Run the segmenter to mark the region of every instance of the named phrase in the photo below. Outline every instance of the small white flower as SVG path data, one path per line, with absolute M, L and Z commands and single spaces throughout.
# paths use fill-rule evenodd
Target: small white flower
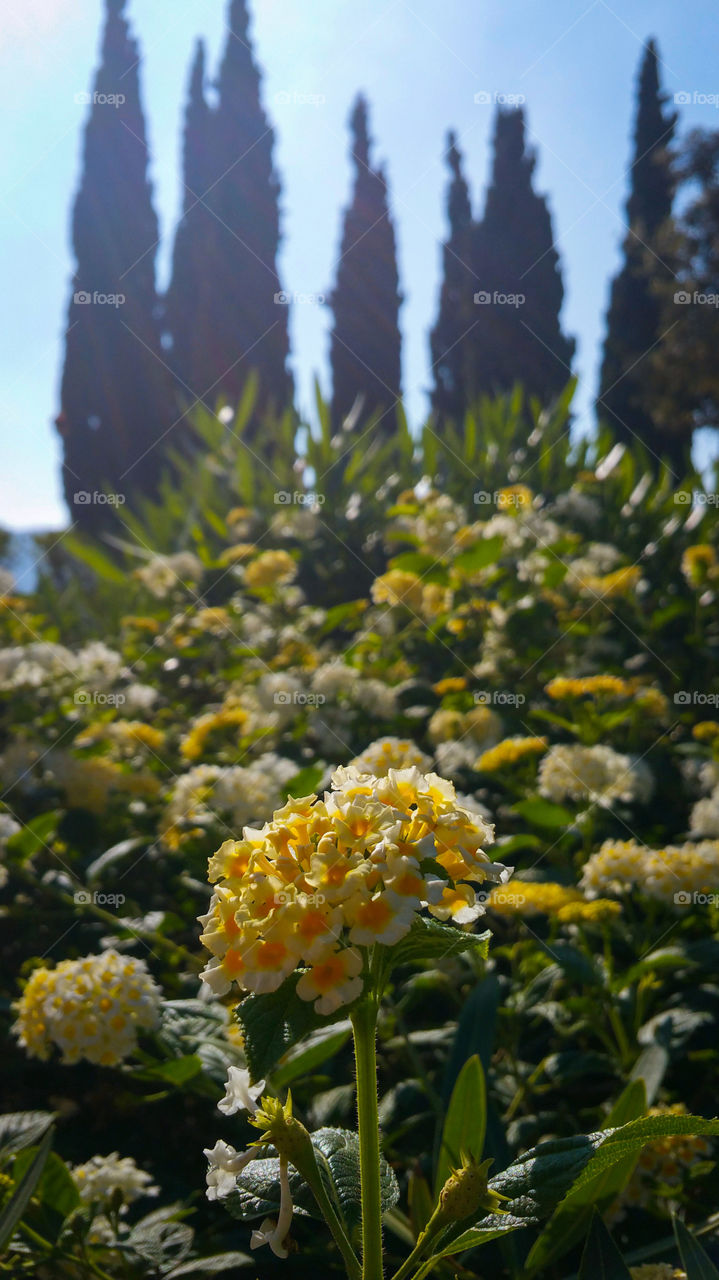
M 293 1207 L 289 1182 L 287 1158 L 280 1157 L 280 1181 L 281 1197 L 279 1215 L 276 1223 L 273 1219 L 265 1219 L 258 1230 L 254 1230 L 251 1237 L 250 1246 L 253 1250 L 268 1244 L 275 1256 L 284 1259 L 288 1257 L 288 1251 L 285 1247 L 284 1242 L 289 1232 L 292 1219 Z
M 218 1110 L 226 1115 L 231 1115 L 241 1110 L 247 1110 L 253 1117 L 257 1109 L 257 1100 L 261 1095 L 267 1082 L 263 1079 L 253 1086 L 250 1082 L 249 1070 L 230 1065 L 227 1080 L 225 1084 L 226 1093 L 218 1104 Z
M 218 1200 L 230 1195 L 236 1188 L 236 1177 L 259 1153 L 258 1149 L 251 1148 L 242 1153 L 238 1153 L 235 1148 L 222 1140 L 218 1140 L 212 1149 L 203 1149 L 209 1164 L 206 1177 L 207 1187 L 206 1196 L 208 1200 Z

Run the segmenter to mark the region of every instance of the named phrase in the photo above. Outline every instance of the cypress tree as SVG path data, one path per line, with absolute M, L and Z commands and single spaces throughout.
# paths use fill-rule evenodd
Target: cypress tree
M 673 466 L 682 467 L 687 443 L 660 431 L 652 413 L 651 363 L 663 331 L 661 294 L 672 282 L 674 274 L 658 252 L 661 233 L 671 215 L 674 185 L 668 149 L 674 133 L 677 115 L 665 111 L 665 98 L 660 89 L 657 46 L 652 39 L 646 45 L 640 71 L 630 194 L 627 203 L 628 231 L 623 244 L 623 264 L 612 283 L 597 408 L 599 419 L 606 421 L 615 436 L 626 443 L 638 438 L 656 457 L 666 456 Z
M 564 294 L 558 255 L 554 247 L 551 217 L 545 197 L 534 192 L 532 180 L 537 157 L 525 146 L 525 123 L 522 109 L 498 110 L 495 123 L 493 167 L 483 216 L 475 231 L 474 266 L 477 285 L 475 296 L 476 324 L 472 331 L 471 395 L 506 393 L 519 381 L 527 394 L 547 405 L 568 383 L 575 342 L 561 331 L 560 314 Z
M 438 421 L 449 420 L 460 423 L 470 400 L 472 331 L 477 318 L 473 304 L 475 286 L 472 265 L 473 226 L 470 194 L 462 169 L 462 158 L 457 146 L 455 133 L 448 134 L 446 155 L 451 175 L 447 198 L 449 233 L 442 250 L 443 271 L 437 320 L 430 334 L 430 344 L 433 376 L 432 407 Z
M 357 426 L 379 413 L 378 429 L 385 437 L 392 434 L 397 424 L 397 403 L 401 394 L 401 338 L 398 319 L 400 299 L 394 228 L 389 213 L 386 177 L 382 168 L 371 168 L 367 101 L 361 94 L 356 100 L 350 118 L 354 180 L 351 201 L 345 213 L 336 283 L 330 300 L 334 319 L 331 335 L 330 358 L 333 386 L 330 416 L 335 430 L 339 430 L 359 396 L 363 399 Z
M 170 384 L 161 347 L 158 302 L 155 285 L 154 248 L 158 239 L 158 224 L 151 200 L 145 127 L 139 92 L 138 49 L 123 13 L 125 0 L 107 0 L 106 24 L 90 113 L 85 132 L 82 178 L 73 211 L 72 240 L 76 262 L 69 311 L 58 427 L 64 443 L 63 487 L 74 519 L 87 526 L 100 523 L 108 507 L 73 498 L 76 493 L 111 488 L 130 499 L 134 491 L 153 491 L 162 459 L 156 446 L 171 423 L 173 410 Z
M 217 82 L 218 102 L 210 117 L 206 164 L 200 193 L 213 218 L 203 248 L 207 278 L 202 304 L 206 314 L 201 318 L 203 385 L 195 388 L 212 407 L 220 396 L 236 405 L 252 369 L 259 374 L 258 415 L 271 407 L 282 412 L 292 399 L 292 379 L 287 367 L 289 353 L 288 310 L 276 266 L 280 238 L 279 197 L 280 185 L 273 163 L 274 136 L 260 101 L 260 76 L 249 41 L 249 20 L 245 0 L 231 0 L 228 36 Z M 194 325 L 193 308 L 175 318 L 176 329 Z M 174 333 L 181 351 L 186 340 Z
M 210 138 L 210 109 L 205 97 L 205 52 L 203 42 L 198 40 L 191 71 L 183 141 L 183 212 L 175 234 L 171 282 L 165 299 L 165 329 L 171 340 L 168 358 L 178 378 L 180 398 L 203 397 L 212 384 L 215 372 L 212 354 L 214 338 L 209 322 L 212 314 L 208 252 L 214 241 L 215 219 L 204 203 L 208 186 L 208 153 Z

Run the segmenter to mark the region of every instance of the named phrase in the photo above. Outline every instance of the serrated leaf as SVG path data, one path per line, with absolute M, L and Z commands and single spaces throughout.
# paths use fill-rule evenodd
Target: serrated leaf
M 204 1276 L 217 1274 L 235 1267 L 241 1267 L 256 1266 L 256 1260 L 246 1254 L 234 1251 L 207 1257 L 198 1258 L 185 1262 L 165 1274 L 164 1280 L 174 1280 L 178 1277 L 189 1275 L 199 1275 Z
M 351 1035 L 351 1024 L 348 1019 L 330 1028 L 322 1027 L 313 1032 L 286 1054 L 272 1074 L 273 1086 L 278 1089 L 287 1085 L 300 1075 L 312 1072 L 320 1065 L 338 1052 L 347 1042 Z
M 127 1242 L 134 1252 L 154 1267 L 163 1271 L 176 1262 L 184 1261 L 192 1247 L 194 1235 L 192 1228 L 183 1223 L 164 1218 L 156 1219 L 151 1214 L 132 1229 Z
M 480 1162 L 483 1151 L 486 1128 L 486 1089 L 483 1069 L 478 1055 L 474 1055 L 467 1060 L 460 1072 L 453 1089 L 444 1123 L 435 1179 L 435 1202 L 453 1167 L 459 1167 L 461 1154 L 465 1153 Z
M 682 1264 L 687 1276 L 687 1280 L 719 1280 L 719 1272 L 703 1248 L 690 1232 L 681 1220 L 675 1217 L 673 1221 L 674 1231 Z
M 454 926 L 418 916 L 414 920 L 408 934 L 391 948 L 387 948 L 386 965 L 392 967 L 414 962 L 452 957 L 471 950 L 483 958 L 487 957 L 490 935 L 489 930 L 479 935 L 463 931 Z
M 582 1257 L 578 1280 L 631 1280 L 630 1273 L 600 1216 L 595 1209 L 590 1230 Z
M 608 1205 L 622 1191 L 633 1171 L 639 1155 L 638 1151 L 628 1155 L 608 1169 L 600 1179 L 583 1188 L 571 1188 L 559 1205 L 531 1249 L 525 1264 L 528 1277 L 566 1254 L 585 1234 L 590 1227 L 595 1204 Z M 619 1126 L 643 1115 L 646 1109 L 646 1092 L 643 1080 L 639 1079 L 628 1083 L 607 1118 L 607 1127 Z
M 301 974 L 293 973 L 273 992 L 259 995 L 251 994 L 242 1001 L 235 1012 L 243 1032 L 246 1060 L 253 1082 L 266 1077 L 278 1061 L 288 1050 L 313 1031 L 345 1019 L 350 1006 L 344 1006 L 333 1015 L 323 1017 L 315 1012 L 313 1003 L 301 1000 L 295 991 Z

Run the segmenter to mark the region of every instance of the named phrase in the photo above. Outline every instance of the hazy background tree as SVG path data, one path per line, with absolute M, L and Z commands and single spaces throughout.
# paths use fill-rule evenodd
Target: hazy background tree
M 562 332 L 560 316 L 564 293 L 558 253 L 555 248 L 551 217 L 546 198 L 533 190 L 536 155 L 526 146 L 524 112 L 520 109 L 498 110 L 495 123 L 492 173 L 483 215 L 475 230 L 473 262 L 476 281 L 476 324 L 471 331 L 471 397 L 509 391 L 518 381 L 528 397 L 535 396 L 546 405 L 567 385 L 576 342 Z
M 72 223 L 72 240 L 76 263 L 68 319 L 58 427 L 64 446 L 63 483 L 72 516 L 85 526 L 99 523 L 108 508 L 92 502 L 74 501 L 75 493 L 114 490 L 131 497 L 135 491 L 152 491 L 158 475 L 161 451 L 156 447 L 173 421 L 173 398 L 161 346 L 154 260 L 159 231 L 147 175 L 148 155 L 139 84 L 139 51 L 124 15 L 125 0 L 106 0 L 106 20 L 91 109 L 85 131 L 81 182 L 75 202 Z
M 600 379 L 598 416 L 622 442 L 640 441 L 656 458 L 665 457 L 678 472 L 684 471 L 691 445 L 691 433 L 681 433 L 668 423 L 662 425 L 658 419 L 651 370 L 660 357 L 666 329 L 663 317 L 663 295 L 676 287 L 674 265 L 669 259 L 671 237 L 666 229 L 672 210 L 675 183 L 669 150 L 676 124 L 676 113 L 665 111 L 666 99 L 660 88 L 659 57 L 656 43 L 651 39 L 646 45 L 640 69 L 634 141 L 622 266 L 612 282 Z
M 439 422 L 446 420 L 460 422 L 470 402 L 472 381 L 472 331 L 478 319 L 473 299 L 477 286 L 472 264 L 473 244 L 473 223 L 470 192 L 462 168 L 462 159 L 454 132 L 448 134 L 446 157 L 451 175 L 447 196 L 448 236 L 442 247 L 442 272 L 438 316 L 430 335 L 433 383 L 431 395 L 433 410 Z
M 388 207 L 387 183 L 383 169 L 371 167 L 367 101 L 361 94 L 356 100 L 350 118 L 354 179 L 351 200 L 345 213 L 335 287 L 330 298 L 334 319 L 331 335 L 330 358 L 332 377 L 331 413 L 334 430 L 339 429 L 358 398 L 362 396 L 362 408 L 356 424 L 358 428 L 373 414 L 381 415 L 377 428 L 384 436 L 393 433 L 397 419 L 396 406 L 401 394 L 401 336 L 399 326 L 400 295 L 394 229 Z

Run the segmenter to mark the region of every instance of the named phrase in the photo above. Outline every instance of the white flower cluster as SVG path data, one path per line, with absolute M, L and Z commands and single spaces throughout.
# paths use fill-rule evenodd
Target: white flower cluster
M 406 769 L 413 766 L 425 773 L 430 771 L 432 762 L 416 745 L 412 740 L 388 736 L 375 740 L 361 753 L 350 762 L 350 768 L 354 767 L 360 773 L 372 775 L 376 777 L 386 777 L 391 769 Z
M 558 744 L 551 747 L 539 765 L 539 792 L 543 797 L 558 803 L 568 800 L 579 802 L 588 801 L 607 809 L 617 801 L 628 803 L 635 801 L 647 802 L 653 788 L 653 779 L 646 765 L 605 745 L 585 746 L 578 744 Z
M 163 599 L 176 587 L 185 588 L 188 582 L 194 583 L 201 577 L 203 570 L 202 562 L 192 552 L 180 552 L 173 555 L 155 557 L 136 571 L 136 576 L 148 589 L 155 598 Z
M 694 837 L 700 836 L 707 837 L 719 837 L 719 785 L 712 790 L 708 797 L 701 799 L 693 806 L 690 821 L 690 834 Z
M 90 1160 L 71 1169 L 72 1176 L 83 1202 L 109 1208 L 117 1192 L 121 1192 L 123 1208 L 142 1196 L 153 1196 L 158 1194 L 159 1188 L 152 1183 L 151 1175 L 138 1167 L 131 1157 L 120 1157 L 119 1153 L 114 1152 L 107 1156 L 94 1155 Z
M 589 859 L 584 867 L 580 887 L 589 898 L 609 894 L 621 895 L 637 890 L 652 898 L 681 907 L 686 906 L 694 894 L 709 895 L 719 890 L 719 840 L 707 840 L 654 850 L 632 840 L 623 842 L 608 840 Z
M 8 813 L 0 812 L 0 857 L 5 853 L 6 843 L 9 838 L 21 830 L 20 826 Z M 6 884 L 8 877 L 8 872 L 6 867 L 0 864 L 0 888 Z
M 216 814 L 236 829 L 258 822 L 281 803 L 286 785 L 298 772 L 298 764 L 274 753 L 266 753 L 247 766 L 220 766 L 200 764 L 192 768 L 177 779 L 165 816 L 165 827 L 188 823 L 200 826 L 210 824 Z

